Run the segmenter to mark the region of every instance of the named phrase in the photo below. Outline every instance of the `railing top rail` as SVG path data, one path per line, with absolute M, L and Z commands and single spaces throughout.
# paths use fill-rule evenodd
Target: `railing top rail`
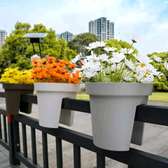
M 137 121 L 150 123 L 162 125 L 168 126 L 168 107 L 161 106 L 145 105 L 139 105 L 138 107 L 137 105 L 135 120 Z M 66 109 L 75 110 L 81 112 L 90 113 L 90 105 L 89 101 L 72 99 L 66 98 L 63 99 L 62 108 Z M 36 104 L 37 102 L 37 97 L 34 95 L 29 94 L 31 95 L 26 94 L 28 95 L 23 95 L 21 99 L 25 102 L 34 103 Z
M 168 126 L 168 107 L 164 106 L 143 105 L 142 105 L 138 105 L 140 106 L 137 106 L 135 120 L 137 121 L 144 122 L 161 125 Z M 72 99 L 66 98 L 63 99 L 62 108 L 64 109 L 68 109 L 77 111 L 81 112 L 90 113 L 90 105 L 89 101 Z M 37 104 L 37 96 L 32 94 L 24 94 L 26 95 L 22 95 L 21 100 L 22 102 L 26 102 L 30 103 Z M 5 97 L 5 93 L 0 92 L 0 97 Z

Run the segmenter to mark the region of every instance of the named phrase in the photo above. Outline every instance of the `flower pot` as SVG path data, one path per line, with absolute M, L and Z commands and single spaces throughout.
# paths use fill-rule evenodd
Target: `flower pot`
M 34 89 L 33 85 L 27 84 L 9 84 L 3 83 L 3 87 L 5 91 L 6 105 L 6 113 L 8 114 L 17 115 L 19 111 L 19 108 L 21 112 L 27 113 L 31 113 L 31 109 L 32 105 L 28 103 L 22 103 L 20 104 L 21 95 L 24 94 L 33 93 L 33 89 Z
M 152 84 L 130 83 L 86 83 L 86 89 L 90 96 L 91 113 L 92 117 L 93 137 L 94 144 L 99 147 L 107 150 L 118 151 L 128 151 L 129 149 L 134 120 L 136 108 L 137 105 L 142 104 L 146 104 L 148 99 L 148 95 L 152 94 Z
M 4 84 L 0 83 L 0 92 L 4 92 L 3 85 Z
M 60 123 L 68 126 L 72 126 L 73 125 L 74 113 L 72 110 L 65 109 L 61 109 L 60 122 L 59 120 Z M 70 98 L 75 98 L 75 96 L 74 96 Z
M 76 92 L 80 90 L 79 85 L 74 84 L 60 83 L 35 83 L 35 88 L 37 96 L 38 101 L 39 113 L 39 124 L 44 127 L 53 128 L 58 128 L 59 123 L 60 119 L 62 102 L 62 99 L 67 97 L 70 98 L 75 98 Z M 69 123 L 71 118 L 71 116 L 65 109 L 62 114 L 62 118 L 64 121 L 64 123 Z

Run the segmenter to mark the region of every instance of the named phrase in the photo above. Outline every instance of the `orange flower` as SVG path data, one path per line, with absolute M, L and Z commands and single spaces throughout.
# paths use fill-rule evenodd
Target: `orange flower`
M 51 56 L 47 56 L 47 57 L 40 59 L 33 60 L 32 63 L 33 68 L 32 73 L 32 79 L 33 79 L 38 82 L 50 82 L 75 83 L 75 84 L 80 83 L 80 78 L 79 71 L 75 71 L 75 69 L 76 65 L 66 60 L 62 60 L 56 59 L 56 58 Z

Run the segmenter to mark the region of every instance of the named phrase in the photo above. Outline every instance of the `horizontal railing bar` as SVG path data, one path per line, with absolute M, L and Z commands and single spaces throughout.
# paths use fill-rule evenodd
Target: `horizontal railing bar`
M 148 153 L 143 151 L 139 151 L 135 149 L 132 149 L 129 162 L 129 165 L 130 167 L 143 168 L 141 167 L 146 168 L 167 168 L 168 166 L 168 159 L 163 157 Z M 145 158 L 145 162 L 144 160 Z
M 55 136 L 71 143 L 79 146 L 94 152 L 99 152 L 103 155 L 112 159 L 114 159 L 120 162 L 122 162 L 128 164 L 128 163 L 132 165 L 144 164 L 148 165 L 148 168 L 150 167 L 155 168 L 164 168 L 166 163 L 167 166 L 168 164 L 168 159 L 164 158 L 160 156 L 155 155 L 145 152 L 136 149 L 132 149 L 131 147 L 130 151 L 124 152 L 115 152 L 104 150 L 101 149 L 96 147 L 93 143 L 92 137 L 88 135 L 71 130 L 64 128 L 60 127 L 57 129 L 49 129 L 42 127 L 40 127 L 37 120 L 23 115 L 17 115 L 15 119 L 16 121 L 21 122 L 32 127 L 33 127 L 53 136 Z M 137 161 L 136 163 L 132 163 L 136 161 L 134 160 L 138 160 Z
M 141 105 L 137 106 L 137 107 L 135 119 L 136 120 L 138 121 L 151 123 L 156 124 L 168 126 L 168 107 L 160 106 L 144 105 Z
M 63 99 L 62 108 L 65 109 L 73 110 L 81 112 L 90 113 L 90 105 L 89 101 L 82 100 L 78 100 L 74 99 L 65 98 Z
M 25 165 L 29 168 L 42 168 L 38 165 L 36 165 L 31 162 L 33 161 L 28 158 L 25 158 L 23 154 L 21 153 L 17 153 L 16 155 L 17 159 L 18 159 Z
M 88 101 L 83 100 L 79 100 L 73 99 L 65 98 L 63 99 L 62 108 L 67 109 L 69 109 L 83 112 L 90 113 L 90 106 Z M 22 95 L 21 100 L 21 101 L 30 103 L 37 104 L 37 96 L 35 95 L 29 94 L 25 94 L 27 95 Z
M 141 105 L 137 106 L 137 107 L 135 120 L 137 121 L 150 123 L 163 125 L 168 126 L 168 107 L 157 106 L 145 105 Z M 84 112 L 89 113 L 90 113 L 90 105 L 89 101 L 79 100 L 72 99 L 66 98 L 63 99 L 62 108 L 67 109 Z M 34 95 L 23 95 L 22 97 L 22 101 L 25 101 L 31 103 L 37 103 L 37 97 Z
M 5 140 L 0 139 L 0 145 L 1 145 L 7 150 L 9 150 L 9 144 L 4 141 Z

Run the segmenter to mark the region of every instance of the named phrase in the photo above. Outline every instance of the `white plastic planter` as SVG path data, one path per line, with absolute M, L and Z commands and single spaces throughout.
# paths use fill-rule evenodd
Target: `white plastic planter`
M 4 84 L 0 83 L 0 91 L 3 92 L 4 92 L 3 85 Z
M 35 88 L 37 96 L 38 101 L 39 113 L 39 124 L 44 127 L 53 128 L 58 128 L 61 112 L 62 99 L 65 98 L 75 98 L 76 92 L 78 92 L 80 88 L 79 89 L 79 85 L 75 84 L 59 83 L 35 83 Z M 63 123 L 70 123 L 72 119 L 72 116 L 64 111 L 63 112 L 61 119 Z
M 148 95 L 152 94 L 152 88 L 153 88 L 152 84 L 130 83 L 86 83 L 86 91 L 90 94 L 91 112 L 92 118 L 93 136 L 94 144 L 99 147 L 107 150 L 118 151 L 128 151 L 129 149 L 134 120 L 136 108 L 137 105 L 142 104 L 146 104 L 148 99 Z

